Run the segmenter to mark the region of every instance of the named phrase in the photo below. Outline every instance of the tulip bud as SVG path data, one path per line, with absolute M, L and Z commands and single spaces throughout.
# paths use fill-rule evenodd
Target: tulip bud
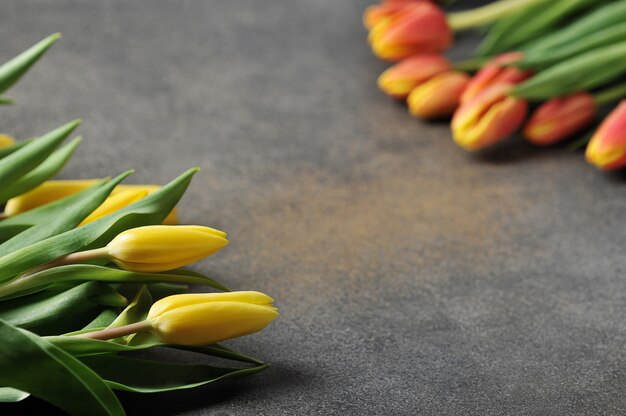
M 378 79 L 378 85 L 381 90 L 393 97 L 400 99 L 406 98 L 413 89 L 436 75 L 451 70 L 451 63 L 444 56 L 437 54 L 431 53 L 429 54 L 423 54 L 410 57 L 392 66 L 382 73 Z
M 109 258 L 119 266 L 126 270 L 144 272 L 159 272 L 171 270 L 187 265 L 215 253 L 227 245 L 226 233 L 212 228 L 200 226 L 165 226 L 160 225 L 139 227 L 125 231 L 116 236 L 106 247 L 106 252 Z
M 0 134 L 0 148 L 3 148 L 11 146 L 14 144 L 15 144 L 15 139 L 12 137 L 8 135 L 4 134 Z
M 454 71 L 449 71 L 440 74 L 434 77 L 413 89 L 408 97 L 407 102 L 410 113 L 415 116 L 427 119 L 445 117 L 452 115 L 459 105 L 460 97 L 466 86 L 470 78 L 466 73 Z
M 261 292 L 244 291 L 240 292 L 185 294 L 169 296 L 154 303 L 149 312 L 147 320 L 150 324 L 151 331 L 167 343 L 183 345 L 206 345 L 254 333 L 259 331 L 271 323 L 279 314 L 276 308 L 272 306 L 273 299 Z
M 565 97 L 561 97 L 550 100 L 539 107 L 531 116 L 524 129 L 524 136 L 531 142 L 537 145 L 550 145 L 572 136 L 590 125 L 595 119 L 597 115 L 597 110 L 595 101 L 593 96 L 588 93 L 582 92 Z
M 111 196 L 115 196 L 118 192 L 122 192 L 130 190 L 137 191 L 145 191 L 147 196 L 155 192 L 162 187 L 158 185 L 148 185 L 124 184 L 122 185 L 118 185 L 111 194 Z M 177 208 L 174 208 L 162 222 L 163 225 L 178 225 L 180 222 L 178 218 Z
M 29 210 L 84 190 L 89 187 L 95 185 L 100 179 L 88 179 L 86 180 L 61 180 L 47 181 L 30 191 L 21 195 L 10 199 L 6 204 L 4 213 L 8 216 L 12 216 Z
M 144 190 L 137 190 L 129 189 L 112 194 L 95 210 L 86 218 L 82 222 L 79 226 L 85 225 L 98 219 L 110 214 L 123 208 L 145 197 L 148 193 Z
M 526 117 L 528 105 L 526 101 L 509 95 L 510 85 L 497 84 L 482 92 L 470 101 L 461 105 L 454 115 L 452 121 L 452 129 L 455 142 L 467 150 L 477 150 L 496 143 L 510 135 L 519 127 Z
M 468 102 L 490 86 L 498 84 L 518 84 L 532 76 L 532 71 L 524 71 L 508 65 L 521 60 L 524 55 L 519 52 L 510 52 L 501 55 L 491 60 L 480 69 L 469 82 L 466 89 L 461 97 L 461 103 Z
M 450 47 L 452 40 L 452 33 L 448 25 L 445 13 L 438 7 L 427 2 L 406 3 L 403 8 L 391 16 L 380 20 L 372 27 L 368 39 L 372 47 L 374 54 L 382 59 L 396 61 L 416 54 L 428 52 L 438 52 Z
M 586 150 L 585 157 L 588 162 L 601 169 L 608 170 L 617 169 L 626 166 L 626 100 L 623 100 L 606 118 L 595 133 L 589 143 Z
M 370 31 L 379 21 L 392 17 L 403 9 L 405 5 L 420 2 L 425 2 L 432 3 L 432 0 L 387 0 L 379 4 L 368 6 L 363 13 L 363 25 Z

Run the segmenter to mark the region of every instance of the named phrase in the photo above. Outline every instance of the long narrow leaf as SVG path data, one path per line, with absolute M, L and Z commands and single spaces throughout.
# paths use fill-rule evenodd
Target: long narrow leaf
M 66 282 L 100 281 L 112 283 L 156 283 L 161 282 L 204 285 L 223 290 L 224 286 L 214 280 L 195 273 L 185 274 L 180 271 L 176 273 L 145 273 L 122 270 L 87 264 L 76 264 L 50 268 L 28 276 L 15 279 L 0 285 L 0 299 L 8 299 L 43 290 L 51 285 Z
M 0 385 L 24 391 L 51 403 L 72 415 L 115 416 L 124 415 L 124 411 L 116 397 L 99 376 L 79 361 L 44 339 L 24 330 L 16 328 L 0 319 L 0 337 L 2 344 L 0 351 Z
M 167 363 L 116 356 L 98 356 L 82 357 L 81 361 L 101 376 L 112 389 L 141 393 L 156 393 L 191 388 L 234 377 L 255 374 L 267 368 L 267 364 L 246 368 L 225 368 L 199 364 L 194 365 Z
M 29 172 L 36 167 L 48 157 L 72 132 L 80 124 L 80 120 L 75 120 L 60 127 L 36 139 L 0 160 L 0 188 L 6 187 Z
M 33 189 L 45 181 L 58 173 L 65 165 L 77 147 L 81 140 L 80 135 L 65 146 L 51 154 L 46 160 L 33 170 L 14 182 L 7 185 L 0 189 L 0 202 L 5 202 L 13 197 L 29 191 Z
M 3 93 L 19 80 L 29 69 L 32 65 L 40 59 L 45 53 L 61 36 L 58 32 L 49 36 L 28 49 L 4 64 L 0 68 L 0 93 Z

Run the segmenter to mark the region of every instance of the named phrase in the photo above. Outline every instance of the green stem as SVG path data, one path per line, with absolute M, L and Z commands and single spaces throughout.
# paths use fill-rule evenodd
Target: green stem
M 57 259 L 34 268 L 28 271 L 21 276 L 21 278 L 25 278 L 41 271 L 55 267 L 72 264 L 84 263 L 93 260 L 105 258 L 109 256 L 107 247 L 103 247 L 101 248 L 73 253 L 63 256 Z
M 599 105 L 605 104 L 616 101 L 626 97 L 626 82 L 625 82 L 606 89 L 598 93 L 594 94 L 595 103 Z
M 99 340 L 108 340 L 118 338 L 129 335 L 149 329 L 151 326 L 150 321 L 146 320 L 118 327 L 107 328 L 102 330 L 78 334 L 72 336 L 78 338 L 85 338 Z
M 474 72 L 480 69 L 485 63 L 489 61 L 490 57 L 476 57 L 478 58 L 473 58 L 453 63 L 453 69 L 458 71 L 469 72 Z
M 487 25 L 496 21 L 501 18 L 518 10 L 532 5 L 539 2 L 548 0 L 501 0 L 470 10 L 448 14 L 448 23 L 454 32 Z

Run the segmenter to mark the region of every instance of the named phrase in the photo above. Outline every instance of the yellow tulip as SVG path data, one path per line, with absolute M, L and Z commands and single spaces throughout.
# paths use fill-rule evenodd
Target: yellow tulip
M 47 181 L 30 191 L 26 193 L 11 199 L 7 202 L 4 212 L 6 216 L 13 216 L 29 210 L 79 192 L 97 183 L 100 179 L 88 179 L 84 180 L 61 180 Z
M 121 209 L 141 199 L 147 195 L 147 191 L 129 189 L 113 194 L 113 193 L 95 210 L 86 218 L 82 222 L 80 226 L 87 224 Z
M 153 304 L 149 312 L 147 320 L 150 324 L 151 331 L 164 341 L 171 344 L 192 345 L 206 345 L 254 333 L 259 331 L 268 325 L 279 315 L 278 310 L 272 305 L 273 299 L 261 292 L 247 291 L 237 292 L 190 294 L 173 295 L 160 300 Z
M 8 135 L 0 133 L 0 148 L 3 148 L 11 146 L 14 144 L 15 144 L 15 139 L 12 137 Z
M 192 263 L 215 253 L 227 245 L 226 233 L 212 228 L 200 226 L 168 226 L 159 225 L 134 228 L 123 232 L 117 236 L 107 245 L 106 250 L 108 257 L 122 268 L 128 270 L 146 272 L 158 272 L 170 270 Z

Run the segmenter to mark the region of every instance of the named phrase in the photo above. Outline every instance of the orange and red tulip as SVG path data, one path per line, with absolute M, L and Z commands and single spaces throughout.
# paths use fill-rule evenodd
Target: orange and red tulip
M 407 100 L 409 111 L 412 115 L 426 119 L 446 117 L 452 115 L 459 105 L 461 95 L 470 79 L 469 75 L 463 72 L 453 71 L 447 71 L 435 76 L 412 90 Z
M 623 100 L 602 123 L 591 139 L 586 150 L 585 157 L 588 162 L 603 170 L 611 170 L 620 168 L 626 166 L 626 100 Z
M 386 60 L 397 61 L 416 54 L 428 52 L 439 52 L 449 47 L 452 42 L 452 31 L 448 25 L 445 13 L 437 6 L 427 1 L 405 3 L 400 10 L 388 17 L 381 19 L 372 27 L 368 39 L 376 56 Z
M 452 120 L 453 137 L 456 143 L 467 150 L 477 150 L 494 144 L 510 135 L 521 125 L 525 118 L 528 110 L 528 105 L 526 101 L 509 95 L 512 85 L 502 84 L 496 84 L 481 92 L 469 102 L 463 103 L 455 113 Z
M 471 80 L 461 98 L 462 103 L 470 101 L 482 91 L 493 85 L 500 84 L 518 84 L 532 76 L 533 72 L 527 70 L 525 71 L 508 65 L 523 59 L 523 54 L 519 52 L 508 52 L 497 57 L 491 60 L 478 71 Z
M 597 118 L 597 107 L 594 98 L 591 94 L 584 92 L 569 95 L 569 96 L 556 98 L 548 101 L 539 107 L 532 115 L 526 125 L 523 132 L 527 140 L 537 145 L 550 145 L 572 136 L 590 125 Z
M 363 24 L 369 31 L 379 22 L 384 19 L 392 17 L 403 9 L 405 5 L 420 2 L 425 2 L 432 3 L 432 0 L 384 0 L 379 4 L 371 5 L 366 8 L 363 14 Z
M 452 66 L 448 60 L 441 55 L 433 53 L 411 56 L 410 57 L 392 66 L 382 73 L 378 79 L 378 85 L 381 90 L 393 97 L 400 99 L 406 98 L 413 89 L 437 75 L 450 70 Z

